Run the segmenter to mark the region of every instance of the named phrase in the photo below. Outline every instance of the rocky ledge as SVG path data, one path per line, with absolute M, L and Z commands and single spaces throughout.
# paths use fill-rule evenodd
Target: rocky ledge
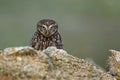
M 110 50 L 112 54 L 109 58 L 108 61 L 108 72 L 106 72 L 100 68 L 90 63 L 83 59 L 80 59 L 69 54 L 64 50 L 60 49 L 56 49 L 55 47 L 49 47 L 45 50 L 41 51 L 34 50 L 33 48 L 29 47 L 25 46 L 27 47 L 17 47 L 7 48 L 1 51 L 0 52 L 0 80 L 117 80 L 117 79 L 119 80 L 120 67 L 119 66 L 119 57 L 116 58 L 116 52 L 118 57 L 119 55 L 120 57 L 120 52 L 114 51 L 115 50 Z M 115 63 L 116 65 L 113 64 Z M 117 64 L 117 69 L 116 67 Z M 114 53 L 114 57 L 113 55 Z

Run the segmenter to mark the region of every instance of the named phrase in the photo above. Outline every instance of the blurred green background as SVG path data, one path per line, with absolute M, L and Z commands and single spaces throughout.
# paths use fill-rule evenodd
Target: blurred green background
M 34 33 L 36 29 L 36 23 L 41 19 L 47 18 L 54 19 L 59 25 L 59 32 L 61 33 L 65 49 L 65 50 L 71 54 L 80 58 L 91 58 L 99 65 L 103 67 L 105 67 L 106 62 L 105 62 L 109 54 L 108 49 L 113 49 L 120 50 L 120 0 L 0 0 L 0 49 L 3 49 L 7 47 L 21 46 L 25 46 L 29 44 L 30 40 Z

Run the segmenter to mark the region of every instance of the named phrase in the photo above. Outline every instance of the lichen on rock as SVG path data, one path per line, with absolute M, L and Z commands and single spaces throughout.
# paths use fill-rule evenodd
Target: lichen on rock
M 38 51 L 33 49 L 33 48 L 26 46 L 28 47 L 17 47 L 7 48 L 2 51 L 1 50 L 0 61 L 0 80 L 115 80 L 113 76 L 111 75 L 93 65 L 89 63 L 83 59 L 80 59 L 69 54 L 64 50 L 62 49 L 58 49 L 54 47 L 49 47 L 46 49 L 42 51 Z M 51 70 L 51 65 L 53 66 Z M 52 62 L 52 63 L 50 62 L 51 60 Z

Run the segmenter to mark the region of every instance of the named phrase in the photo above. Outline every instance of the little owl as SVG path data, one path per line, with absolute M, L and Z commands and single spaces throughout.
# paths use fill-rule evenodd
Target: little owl
M 44 20 L 40 20 L 37 24 L 37 29 L 33 37 L 32 38 L 30 45 L 32 47 L 37 50 L 41 50 L 45 49 L 50 46 L 54 46 L 59 49 L 63 49 L 63 45 L 62 42 L 61 37 L 58 31 L 58 25 L 54 20 L 48 19 L 42 19 Z

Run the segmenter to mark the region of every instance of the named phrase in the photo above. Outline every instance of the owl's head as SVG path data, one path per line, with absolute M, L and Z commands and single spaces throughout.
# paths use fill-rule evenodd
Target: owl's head
M 57 23 L 53 20 L 49 19 L 42 19 L 44 20 L 40 20 L 37 24 L 37 31 L 38 31 L 44 35 L 44 36 L 48 37 L 52 35 L 58 31 L 58 27 Z

